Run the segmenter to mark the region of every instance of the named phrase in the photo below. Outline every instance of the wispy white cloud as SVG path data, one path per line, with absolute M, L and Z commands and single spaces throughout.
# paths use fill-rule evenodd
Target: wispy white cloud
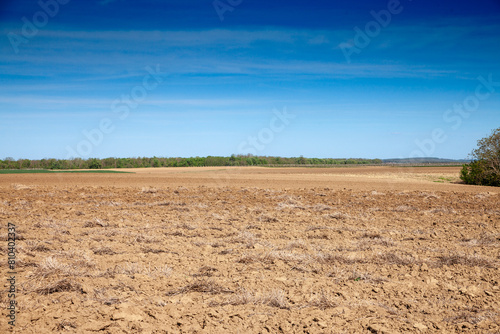
M 470 18 L 465 28 L 463 20 L 449 19 L 445 21 L 428 22 L 424 25 L 406 25 L 393 23 L 371 41 L 370 50 L 363 53 L 373 55 L 370 61 L 347 64 L 340 49 L 352 46 L 352 39 L 355 32 L 351 29 L 322 30 L 304 29 L 242 29 L 236 30 L 218 29 L 187 31 L 129 31 L 41 30 L 38 37 L 37 52 L 25 52 L 17 55 L 7 52 L 0 54 L 0 69 L 5 75 L 46 77 L 64 75 L 72 82 L 89 80 L 98 81 L 125 79 L 143 75 L 143 66 L 160 64 L 165 71 L 172 74 L 220 75 L 227 74 L 260 76 L 277 75 L 314 75 L 333 78 L 372 77 L 414 77 L 447 75 L 456 71 L 442 62 L 442 57 L 431 57 L 436 51 L 456 48 L 464 51 L 457 55 L 457 59 L 472 57 L 489 45 L 495 45 L 498 37 L 490 31 L 500 31 L 500 24 L 479 25 L 474 29 L 469 28 L 476 18 Z M 415 64 L 416 53 L 431 59 L 437 64 L 426 62 L 424 67 Z M 397 59 L 397 63 L 385 63 L 386 58 Z M 489 66 L 480 62 L 473 66 Z
M 63 106 L 80 106 L 93 107 L 98 106 L 105 107 L 109 107 L 114 100 L 121 98 L 118 96 L 111 98 L 83 98 L 62 96 L 58 97 L 45 97 L 25 95 L 19 96 L 0 96 L 0 104 L 9 104 L 27 107 L 31 107 L 50 106 L 54 107 Z M 142 100 L 141 105 L 164 106 L 185 106 L 208 107 L 220 107 L 248 105 L 254 105 L 263 103 L 264 99 L 223 99 L 219 98 L 207 99 L 163 99 L 154 98 Z
M 242 30 L 208 29 L 210 30 L 178 31 L 153 30 L 143 31 L 139 30 L 125 31 L 116 30 L 106 31 L 88 31 L 76 30 L 72 31 L 64 30 L 48 30 L 40 31 L 39 36 L 52 39 L 70 39 L 76 42 L 87 41 L 97 41 L 119 43 L 125 41 L 132 41 L 140 43 L 148 43 L 161 42 L 173 46 L 195 46 L 206 45 L 229 44 L 233 46 L 249 45 L 258 41 L 270 41 L 284 43 L 290 43 L 300 39 L 312 39 L 317 36 L 317 32 L 311 31 L 289 30 L 280 29 L 252 30 Z
M 347 64 L 341 60 L 337 62 L 325 60 L 320 61 L 300 60 L 265 59 L 260 58 L 236 60 L 228 59 L 224 60 L 208 55 L 204 58 L 194 57 L 176 58 L 166 62 L 160 57 L 151 56 L 146 58 L 140 55 L 132 55 L 120 61 L 115 62 L 111 59 L 101 61 L 97 58 L 93 59 L 83 56 L 68 59 L 63 56 L 51 58 L 49 63 L 34 56 L 24 56 L 23 61 L 47 67 L 39 69 L 38 74 L 42 76 L 65 75 L 72 84 L 81 80 L 103 81 L 130 78 L 142 78 L 146 73 L 144 69 L 145 65 L 154 66 L 159 63 L 164 75 L 187 74 L 199 76 L 206 75 L 249 75 L 264 78 L 279 75 L 285 80 L 287 76 L 298 75 L 314 75 L 324 78 L 374 78 L 379 77 L 383 78 L 404 77 L 442 76 L 454 72 L 454 70 L 438 68 L 433 66 L 371 63 Z M 21 68 L 3 67 L 5 74 L 30 77 L 35 73 L 29 68 Z M 132 73 L 126 74 L 116 74 L 123 71 L 123 64 L 128 64 Z M 85 69 L 80 66 L 81 62 L 86 62 Z M 58 63 L 59 67 L 51 67 Z

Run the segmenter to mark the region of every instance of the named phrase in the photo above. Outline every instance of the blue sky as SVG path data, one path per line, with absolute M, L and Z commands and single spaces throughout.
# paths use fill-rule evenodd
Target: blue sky
M 500 125 L 500 0 L 460 1 L 397 0 L 385 1 L 352 1 L 148 0 L 139 2 L 124 0 L 41 0 L 42 6 L 37 1 L 15 0 L 0 3 L 0 157 L 29 158 L 172 156 L 194 156 L 246 154 L 317 157 L 347 157 L 384 158 L 426 156 L 465 159 L 478 141 Z

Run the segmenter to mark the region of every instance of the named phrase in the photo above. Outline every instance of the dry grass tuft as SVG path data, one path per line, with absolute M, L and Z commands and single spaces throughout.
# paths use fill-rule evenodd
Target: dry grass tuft
M 464 310 L 455 316 L 443 319 L 443 321 L 449 322 L 454 324 L 466 322 L 474 325 L 486 319 L 494 319 L 499 314 L 490 309 L 482 310 L 478 309 L 474 307 L 472 308 L 468 308 Z
M 108 227 L 109 225 L 109 223 L 101 221 L 99 218 L 95 218 L 94 221 L 87 221 L 84 225 L 83 227 L 87 228 L 102 227 Z
M 188 223 L 184 223 L 180 225 L 175 226 L 178 228 L 188 230 L 193 230 L 197 229 L 197 227 L 192 225 L 186 224 Z
M 269 253 L 265 253 L 263 254 L 248 254 L 244 255 L 239 259 L 235 262 L 239 263 L 246 264 L 258 262 L 266 264 L 270 264 L 274 263 L 275 258 Z
M 288 196 L 284 201 L 277 204 L 277 210 L 291 209 L 295 209 L 304 210 L 305 208 L 302 203 Z
M 335 212 L 327 215 L 324 215 L 325 218 L 341 220 L 346 220 L 351 218 L 352 217 L 348 214 L 343 213 L 339 212 Z
M 45 245 L 40 242 L 31 240 L 27 240 L 29 241 L 26 241 L 26 247 L 28 251 L 35 252 L 47 252 L 52 250 Z
M 141 235 L 136 236 L 134 240 L 134 242 L 139 243 L 155 243 L 159 242 L 159 239 L 155 237 L 147 235 L 139 234 Z
M 255 304 L 256 301 L 255 294 L 245 289 L 241 289 L 237 294 L 235 294 L 225 301 L 226 302 L 220 303 L 211 303 L 211 306 L 228 305 L 234 305 L 232 306 L 251 304 Z
M 262 214 L 256 219 L 260 222 L 273 223 L 279 222 L 280 221 L 276 218 L 268 215 Z
M 16 184 L 11 184 L 11 187 L 16 190 L 21 190 L 30 189 L 34 188 L 32 186 L 22 185 L 24 184 L 20 184 L 14 183 Z
M 244 244 L 246 248 L 252 248 L 258 242 L 258 238 L 253 234 L 252 233 L 247 231 L 242 231 L 244 232 L 241 232 L 236 236 L 230 239 L 229 242 L 234 243 L 239 243 Z
M 282 290 L 272 290 L 272 291 L 268 293 L 261 296 L 261 303 L 263 304 L 282 309 L 289 309 L 288 301 L 287 300 L 285 294 Z
M 465 255 L 457 254 L 453 254 L 451 255 L 447 255 L 439 256 L 435 264 L 437 267 L 441 267 L 444 265 L 451 266 L 458 265 L 462 265 L 474 267 L 496 268 L 496 264 L 491 260 L 474 255 L 474 256 Z
M 376 196 L 385 196 L 386 194 L 386 193 L 375 191 L 377 190 L 373 190 L 371 193 L 371 195 Z
M 263 256 L 270 258 L 274 260 L 280 260 L 286 263 L 290 263 L 290 262 L 294 263 L 297 262 L 301 263 L 310 260 L 310 256 L 302 254 L 300 254 L 288 251 L 273 251 Z
M 393 209 L 394 212 L 406 212 L 419 210 L 416 208 L 411 206 L 405 205 L 401 205 Z
M 28 277 L 36 279 L 41 279 L 46 278 L 53 275 L 62 276 L 77 276 L 81 273 L 76 266 L 58 261 L 55 257 L 52 256 L 45 258 L 35 270 L 35 271 L 28 276 Z
M 204 276 L 209 277 L 213 276 L 214 273 L 218 271 L 216 268 L 211 267 L 207 266 L 202 266 L 204 267 L 199 268 L 198 273 L 193 274 L 194 277 Z
M 356 243 L 356 246 L 361 250 L 365 250 L 373 248 L 371 247 L 377 245 L 378 245 L 386 247 L 390 247 L 395 245 L 394 244 L 390 239 L 376 237 L 376 238 L 365 239 L 360 241 Z
M 109 247 L 100 247 L 102 248 L 93 249 L 93 253 L 97 255 L 112 255 L 117 254 L 114 250 Z
M 359 237 L 360 238 L 376 239 L 380 239 L 383 237 L 378 233 L 374 232 L 370 233 L 366 232 L 364 234 Z
M 150 194 L 154 194 L 158 192 L 159 191 L 155 188 L 151 187 L 142 187 L 141 192 L 142 193 Z
M 172 290 L 166 293 L 167 296 L 172 296 L 180 294 L 183 294 L 191 292 L 196 292 L 214 294 L 233 293 L 233 291 L 224 287 L 212 280 L 204 279 L 199 279 L 177 290 Z
M 429 193 L 423 192 L 419 194 L 427 199 L 439 199 L 440 197 L 434 193 Z
M 401 256 L 394 253 L 378 253 L 380 254 L 375 255 L 372 261 L 373 262 L 381 264 L 387 264 L 396 265 L 407 266 L 419 263 L 412 255 L 407 255 Z
M 324 310 L 328 308 L 333 308 L 339 306 L 333 300 L 333 299 L 328 293 L 323 290 L 321 290 L 321 292 L 310 300 L 309 303 L 310 306 L 316 307 L 322 310 Z
M 475 199 L 479 199 L 480 200 L 486 198 L 487 198 L 491 195 L 489 193 L 485 192 L 481 193 L 480 193 L 474 196 Z
M 244 229 L 248 229 L 246 230 L 250 229 L 261 230 L 261 227 L 257 225 L 248 225 L 244 227 L 246 228 Z
M 66 278 L 49 284 L 43 287 L 40 287 L 34 290 L 37 293 L 44 295 L 46 295 L 59 292 L 63 292 L 76 291 L 81 292 L 81 285 L 67 278 Z
M 358 263 L 364 263 L 368 262 L 365 259 L 359 258 L 348 257 L 344 255 L 340 254 L 323 254 L 321 253 L 316 256 L 316 260 L 321 263 L 334 264 L 332 263 L 339 264 L 343 264 L 350 265 Z
M 490 234 L 483 232 L 480 236 L 475 239 L 462 239 L 462 241 L 467 243 L 471 246 L 496 246 L 500 241 L 500 234 Z
M 313 209 L 313 210 L 318 212 L 327 211 L 331 210 L 332 208 L 333 207 L 323 204 L 317 204 L 311 208 Z
M 290 250 L 295 249 L 299 249 L 308 250 L 309 248 L 305 241 L 301 239 L 299 239 L 289 243 L 285 248 L 286 249 Z
M 427 211 L 427 212 L 436 214 L 440 213 L 447 214 L 455 214 L 456 212 L 453 208 L 441 207 L 437 208 L 435 208 Z
M 186 235 L 183 233 L 179 231 L 174 231 L 176 232 L 164 232 L 164 235 L 167 236 L 185 237 L 188 238 L 192 236 Z
M 94 295 L 92 299 L 102 304 L 110 306 L 111 305 L 120 303 L 120 299 L 116 297 L 109 297 L 105 288 L 100 288 L 102 289 L 94 289 Z
M 164 253 L 170 252 L 162 249 L 156 249 L 149 247 L 142 247 L 141 250 L 144 253 L 151 253 L 155 254 Z
M 285 293 L 281 290 L 273 290 L 269 292 L 261 294 L 256 293 L 245 289 L 243 289 L 237 293 L 224 302 L 219 304 L 215 303 L 212 303 L 211 306 L 224 305 L 234 305 L 232 306 L 252 304 L 257 305 L 259 304 L 266 305 L 283 309 L 289 309 L 290 307 L 285 295 Z
M 212 219 L 213 217 L 216 221 L 217 220 L 221 221 L 225 219 L 225 217 L 216 213 L 212 213 L 211 217 L 212 215 Z
M 220 255 L 225 255 L 233 253 L 233 249 L 225 249 L 219 252 Z
M 349 280 L 356 281 L 363 281 L 369 283 L 379 284 L 388 281 L 388 279 L 381 277 L 375 277 L 368 273 L 362 273 L 355 270 L 354 270 L 348 275 L 347 279 Z

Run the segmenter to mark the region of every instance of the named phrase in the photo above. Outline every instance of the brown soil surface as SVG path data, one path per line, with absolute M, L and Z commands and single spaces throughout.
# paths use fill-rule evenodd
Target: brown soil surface
M 348 168 L 209 168 L 137 169 L 135 174 L 32 174 L 0 175 L 0 219 L 2 226 L 0 237 L 2 290 L 0 296 L 0 333 L 100 332 L 105 333 L 422 333 L 500 333 L 500 197 L 498 188 L 458 185 L 458 167 L 436 168 L 354 167 Z M 15 328 L 7 325 L 8 301 L 7 226 L 8 222 L 16 224 L 16 287 L 17 315 Z

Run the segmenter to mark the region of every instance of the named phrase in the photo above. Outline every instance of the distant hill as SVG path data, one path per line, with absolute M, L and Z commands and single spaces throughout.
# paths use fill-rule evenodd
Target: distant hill
M 469 163 L 471 160 L 460 159 L 462 160 L 449 159 L 445 159 L 433 157 L 419 157 L 415 158 L 400 158 L 386 159 L 382 159 L 383 163 L 402 164 L 462 164 Z

